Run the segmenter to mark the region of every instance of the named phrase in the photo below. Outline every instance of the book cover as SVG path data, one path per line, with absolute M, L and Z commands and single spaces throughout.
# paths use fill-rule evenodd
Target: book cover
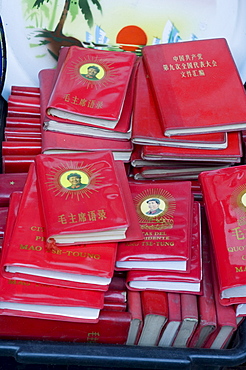
M 131 315 L 131 321 L 127 339 L 126 344 L 127 345 L 136 345 L 140 336 L 143 324 L 143 315 L 142 311 L 141 294 L 140 292 L 135 292 L 127 290 L 127 309 L 128 311 Z
M 171 347 L 174 340 L 181 324 L 181 298 L 180 293 L 174 293 L 168 292 L 167 296 L 168 298 L 168 319 L 166 325 L 165 325 L 162 333 L 161 334 L 158 344 L 159 347 Z
M 30 97 L 30 96 L 34 96 L 39 97 L 40 95 L 40 91 L 39 87 L 33 86 L 29 86 L 15 85 L 11 85 L 10 94 L 15 95 L 20 95 Z
M 119 242 L 116 260 L 116 269 L 131 270 L 133 269 L 146 270 L 160 269 L 177 271 L 186 271 L 191 252 L 191 235 L 193 204 L 193 197 L 191 191 L 191 184 L 189 181 L 185 182 L 153 183 L 148 182 L 144 183 L 139 183 L 135 181 L 130 181 L 129 183 L 140 226 L 143 233 L 143 240 L 131 242 Z
M 246 117 L 245 90 L 227 42 L 225 38 L 208 39 L 146 46 L 142 50 L 144 60 L 150 79 L 161 121 L 163 131 L 166 136 L 193 134 L 211 132 L 225 132 L 246 129 Z
M 41 70 L 39 73 L 39 79 L 41 95 L 40 96 L 41 105 L 40 110 L 44 131 L 44 132 L 48 131 L 64 133 L 68 133 L 80 136 L 85 136 L 118 140 L 131 140 L 131 130 L 132 132 L 131 121 L 132 109 L 134 92 L 135 72 L 135 67 L 128 85 L 127 92 L 120 118 L 114 129 L 108 128 L 96 127 L 84 122 L 79 125 L 78 122 L 56 117 L 48 117 L 46 114 L 46 109 L 56 76 L 56 70 L 50 69 Z
M 226 348 L 234 332 L 237 328 L 237 321 L 235 308 L 233 305 L 227 306 L 223 306 L 220 302 L 220 295 L 218 281 L 218 276 L 214 262 L 213 256 L 211 256 L 211 265 L 213 284 L 213 290 L 216 310 L 217 322 L 216 330 L 210 335 L 203 348 L 218 349 Z
M 0 207 L 0 238 L 3 238 L 6 226 L 7 217 L 8 211 L 8 207 Z
M 38 199 L 36 180 L 36 172 L 33 164 L 30 169 L 23 192 L 23 196 L 20 203 L 20 207 L 13 232 L 10 238 L 4 247 L 4 253 L 1 262 L 3 276 L 9 279 L 22 280 L 51 285 L 81 289 L 106 291 L 108 288 L 114 273 L 114 269 L 117 247 L 117 243 L 113 242 L 107 243 L 86 244 L 64 247 L 48 248 L 46 243 L 45 230 L 42 211 Z
M 57 320 L 62 320 L 80 322 L 97 322 L 100 311 L 103 307 L 104 301 L 104 293 L 97 291 L 77 289 L 73 289 L 18 280 L 7 279 L 1 276 L 0 281 L 1 290 L 0 293 L 0 315 L 4 315 L 30 317 Z
M 85 153 L 70 153 L 48 156 L 44 154 L 37 155 L 35 159 L 37 176 L 38 190 L 40 197 L 40 201 L 43 209 L 47 236 L 47 242 L 53 240 L 58 244 L 65 245 L 80 244 L 84 242 L 92 242 L 124 239 L 126 231 L 129 225 L 126 209 L 122 197 L 122 190 L 119 182 L 116 176 L 115 165 L 112 153 L 108 151 Z M 127 176 L 123 172 L 121 176 Z
M 242 143 L 241 139 L 240 132 L 228 132 L 228 144 L 227 148 L 223 149 L 213 150 L 211 149 L 179 148 L 163 146 L 151 146 L 149 145 L 143 146 L 143 159 L 154 160 L 162 160 L 166 159 L 175 161 L 179 160 L 204 161 L 209 161 L 209 163 L 212 161 L 224 162 L 228 162 L 233 163 L 240 162 L 243 154 L 242 149 Z
M 215 304 L 213 288 L 212 270 L 210 254 L 210 246 L 208 234 L 209 233 L 206 220 L 203 208 L 202 217 L 202 231 L 203 253 L 203 269 L 202 290 L 202 294 L 198 298 L 198 308 L 199 320 L 198 325 L 190 343 L 190 348 L 202 348 L 208 339 L 211 334 L 216 330 L 217 324 L 216 308 Z
M 59 73 L 48 103 L 47 112 L 48 116 L 56 116 L 80 122 L 87 122 L 97 126 L 114 128 L 118 121 L 122 110 L 127 88 L 136 58 L 136 54 L 89 49 L 75 46 L 71 46 L 68 51 L 64 62 Z
M 25 117 L 13 116 L 9 116 L 7 117 L 6 118 L 6 127 L 12 128 L 10 127 L 12 127 L 27 128 L 33 129 L 34 128 L 40 128 L 41 126 L 41 122 L 40 118 Z
M 182 317 L 180 326 L 177 334 L 172 346 L 179 348 L 187 348 L 192 337 L 198 324 L 198 316 L 197 297 L 196 295 L 181 293 L 181 317 Z
M 19 94 L 10 94 L 8 98 L 8 106 L 12 106 L 14 105 L 23 107 L 27 107 L 26 108 L 28 111 L 29 107 L 35 107 L 38 109 L 40 109 L 40 96 L 30 96 Z
M 199 177 L 201 184 L 207 218 L 211 235 L 213 250 L 219 282 L 220 300 L 223 305 L 246 303 L 246 265 L 244 249 L 245 229 L 245 220 L 246 166 L 242 165 L 208 172 L 202 172 Z
M 201 294 L 202 266 L 202 254 L 201 231 L 201 226 L 200 205 L 198 202 L 194 202 L 192 230 L 192 238 L 191 255 L 188 264 L 187 272 L 181 271 L 182 272 L 147 270 L 138 270 L 134 269 L 127 272 L 126 282 L 129 290 L 162 290 L 168 292 L 172 292 Z
M 167 320 L 168 316 L 168 301 L 166 292 L 150 291 L 142 291 L 141 294 L 142 307 L 143 317 L 144 321 L 140 337 L 137 344 L 141 346 L 156 346 L 158 342 L 161 331 Z
M 37 340 L 48 341 L 71 342 L 76 343 L 125 344 L 127 339 L 130 324 L 131 316 L 130 312 L 114 312 L 101 310 L 100 313 L 98 323 L 93 323 L 73 322 L 35 318 L 13 316 L 7 315 L 0 315 L 0 339 L 17 340 Z
M 132 143 L 140 145 L 164 145 L 173 147 L 214 149 L 226 148 L 228 144 L 227 139 L 227 133 L 211 133 L 195 135 L 188 135 L 168 137 L 164 135 L 155 103 L 148 75 L 147 74 L 142 61 L 139 64 L 136 80 L 135 98 L 134 103 L 133 112 Z

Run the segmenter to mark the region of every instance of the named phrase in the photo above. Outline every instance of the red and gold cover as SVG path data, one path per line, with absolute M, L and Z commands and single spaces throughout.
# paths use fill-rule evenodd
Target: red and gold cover
M 50 285 L 65 286 L 65 287 L 106 291 L 108 287 L 114 272 L 114 268 L 117 248 L 117 243 L 113 242 L 108 243 L 84 244 L 59 248 L 59 247 L 47 249 L 42 212 L 38 199 L 36 183 L 36 175 L 34 165 L 32 165 L 29 172 L 20 205 L 20 210 L 18 214 L 11 238 L 11 232 L 6 236 L 1 263 L 2 269 L 2 274 L 9 279 L 21 280 L 37 282 Z M 14 221 L 16 215 L 12 212 L 7 222 L 7 226 Z
M 246 261 L 244 241 L 246 237 L 245 229 L 246 219 L 245 215 L 246 205 L 245 199 L 246 189 L 246 165 L 241 165 L 208 172 L 202 172 L 199 177 L 201 184 L 207 218 L 211 235 L 213 251 L 219 283 L 220 299 L 222 304 L 226 305 L 242 303 L 246 303 Z
M 130 270 L 133 269 L 141 269 L 150 270 L 154 269 L 177 270 L 186 271 L 188 268 L 188 262 L 191 252 L 191 237 L 193 202 L 193 197 L 191 191 L 191 181 L 170 182 L 168 183 L 149 182 L 139 183 L 141 182 L 129 181 L 133 199 L 144 238 L 142 241 L 126 242 L 120 242 L 118 248 L 116 260 L 116 269 Z
M 126 282 L 129 290 L 139 291 L 144 290 L 161 290 L 169 292 L 189 293 L 198 295 L 202 294 L 201 288 L 202 272 L 202 255 L 201 232 L 200 205 L 198 202 L 194 202 L 192 237 L 191 255 L 188 264 L 190 269 L 186 272 L 178 272 L 147 270 L 131 270 L 127 272 Z
M 210 132 L 224 132 L 240 130 L 246 128 L 246 103 L 245 90 L 227 42 L 225 38 L 217 38 L 145 46 L 143 50 L 143 59 L 150 77 L 153 92 L 155 96 L 160 118 L 162 123 L 163 132 L 166 136 L 196 134 Z
M 122 235 L 128 227 L 127 213 L 125 207 L 122 197 L 122 192 L 119 181 L 116 176 L 115 165 L 112 153 L 109 151 L 86 153 L 71 153 L 48 156 L 44 154 L 37 155 L 35 158 L 38 186 L 38 190 L 43 211 L 48 243 L 53 239 L 57 243 L 65 245 L 80 244 L 83 242 L 94 242 L 109 241 L 108 235 L 103 235 L 109 231 L 115 231 L 110 241 L 125 238 Z M 120 232 L 120 237 L 116 234 L 116 230 Z M 123 172 L 122 176 L 127 176 Z
M 136 83 L 136 90 L 134 104 L 133 115 L 132 138 L 132 143 L 140 145 L 162 145 L 174 147 L 191 148 L 215 149 L 227 147 L 227 133 L 210 133 L 195 135 L 187 135 L 167 137 L 163 135 L 163 131 L 155 104 L 151 87 L 149 81 L 149 77 L 146 73 L 143 63 L 140 62 L 137 74 Z
M 124 101 L 128 84 L 134 64 L 136 60 L 136 55 L 132 53 L 127 53 L 89 49 L 75 46 L 71 46 L 68 51 L 59 73 L 48 103 L 47 109 L 47 113 L 50 117 L 55 116 L 62 117 L 61 114 L 67 114 L 62 118 L 83 122 L 89 119 L 89 123 L 93 123 L 100 127 L 115 127 L 119 119 Z M 91 118 L 97 118 L 92 122 Z

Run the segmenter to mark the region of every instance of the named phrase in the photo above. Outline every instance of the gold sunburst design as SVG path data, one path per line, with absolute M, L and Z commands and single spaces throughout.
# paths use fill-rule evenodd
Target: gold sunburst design
M 150 222 L 154 222 L 155 218 L 172 218 L 174 212 L 176 208 L 176 203 L 174 198 L 169 192 L 164 189 L 160 188 L 156 189 L 157 188 L 151 188 L 145 190 L 140 193 L 134 198 L 134 202 L 136 207 L 138 218 L 140 223 L 148 221 Z M 151 209 L 149 205 L 154 205 L 155 209 Z
M 99 56 L 88 56 L 83 57 L 79 57 L 71 63 L 71 65 L 68 69 L 67 73 L 69 78 L 75 80 L 77 84 L 79 84 L 87 88 L 94 88 L 96 89 L 105 87 L 113 82 L 117 76 L 119 72 L 114 67 L 112 62 Z M 87 72 L 88 68 L 93 66 L 98 69 L 96 76 L 97 79 L 90 79 L 85 77 Z
M 86 164 L 85 165 L 83 161 L 77 162 L 70 162 L 61 163 L 56 167 L 51 169 L 49 174 L 47 174 L 47 179 L 46 183 L 48 190 L 54 192 L 55 196 L 59 197 L 63 197 L 64 200 L 73 199 L 77 199 L 78 201 L 84 198 L 90 198 L 92 193 L 97 192 L 102 183 L 106 178 L 102 173 L 102 167 L 95 164 Z M 77 189 L 71 188 L 71 183 L 68 178 L 73 175 L 74 176 L 80 176 L 81 182 L 83 186 L 79 186 Z
M 245 183 L 241 185 L 234 190 L 231 197 L 231 203 L 234 209 L 238 209 L 244 212 L 246 211 L 246 183 Z

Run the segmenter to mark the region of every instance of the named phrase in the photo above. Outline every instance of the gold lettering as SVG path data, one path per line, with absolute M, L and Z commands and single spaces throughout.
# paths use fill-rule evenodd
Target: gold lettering
M 235 266 L 235 271 L 236 273 L 241 272 L 246 272 L 246 266 L 242 266 L 238 267 Z
M 157 244 L 156 242 L 157 246 L 174 246 L 174 242 L 157 242 Z
M 29 228 L 33 231 L 44 232 L 45 230 L 43 227 L 39 226 L 32 226 Z

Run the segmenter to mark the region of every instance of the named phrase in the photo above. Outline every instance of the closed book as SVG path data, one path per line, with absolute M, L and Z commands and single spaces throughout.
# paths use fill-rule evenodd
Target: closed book
M 222 38 L 209 39 L 145 46 L 142 51 L 145 64 L 149 75 L 160 116 L 163 131 L 166 136 L 196 134 L 210 132 L 225 132 L 246 129 L 246 116 L 245 91 L 238 71 L 226 39 Z
M 169 147 L 165 146 L 151 146 L 147 145 L 143 147 L 143 159 L 154 160 L 165 160 L 167 159 L 175 161 L 180 161 L 186 160 L 195 161 L 199 160 L 199 161 L 220 162 L 235 163 L 240 162 L 243 154 L 242 149 L 242 144 L 241 137 L 239 132 L 228 132 L 228 144 L 227 148 L 215 150 L 209 149 L 182 148 Z
M 19 173 L 24 174 L 22 173 L 27 174 L 28 171 L 31 164 L 32 163 L 34 163 L 35 157 L 35 155 L 3 155 L 2 158 L 3 173 L 6 174 Z
M 25 96 L 35 96 L 39 97 L 40 95 L 40 91 L 39 87 L 33 86 L 28 86 L 16 85 L 12 85 L 11 88 L 10 92 L 13 96 L 13 94 Z
M 37 142 L 33 142 L 27 141 L 29 142 L 23 141 L 3 141 L 2 144 L 2 155 L 36 155 L 41 153 L 41 143 Z
M 174 147 L 193 148 L 215 149 L 226 148 L 228 144 L 227 139 L 227 133 L 210 133 L 194 135 L 185 135 L 168 137 L 164 135 L 160 121 L 148 75 L 147 74 L 142 61 L 139 64 L 136 81 L 136 89 L 133 112 L 132 141 L 134 144 L 143 145 L 162 145 Z
M 12 127 L 27 128 L 31 129 L 36 128 L 40 128 L 41 126 L 41 122 L 40 118 L 24 117 L 13 116 L 13 117 L 10 116 L 6 118 L 6 127 L 12 128 L 10 127 Z
M 172 292 L 201 294 L 202 266 L 202 255 L 201 232 L 200 205 L 198 202 L 194 202 L 192 233 L 192 238 L 191 255 L 188 264 L 188 271 L 174 272 L 173 271 L 139 270 L 134 269 L 127 272 L 126 282 L 129 290 L 161 290 L 169 292 Z
M 113 242 L 108 243 L 84 244 L 59 248 L 59 247 L 49 249 L 46 244 L 45 229 L 42 210 L 38 200 L 36 181 L 36 172 L 33 164 L 30 169 L 25 186 L 23 190 L 23 196 L 21 200 L 14 229 L 9 241 L 3 248 L 4 252 L 1 263 L 3 275 L 9 279 L 22 280 L 56 286 L 104 291 L 108 289 L 110 283 L 114 273 L 114 269 L 117 247 L 117 243 Z
M 139 292 L 128 291 L 127 294 L 127 309 L 128 311 L 131 315 L 131 321 L 127 339 L 126 344 L 127 345 L 136 345 L 140 336 L 143 325 L 143 317 L 142 308 L 141 297 L 141 293 Z
M 7 117 L 13 117 L 15 116 L 22 117 L 39 118 L 40 120 L 40 107 L 34 106 L 30 106 L 28 107 L 24 106 L 20 106 L 16 104 L 9 104 L 8 107 L 7 113 Z
M 35 159 L 37 176 L 38 190 L 43 211 L 48 243 L 54 240 L 57 244 L 64 245 L 80 244 L 86 242 L 108 241 L 124 239 L 129 223 L 127 216 L 126 206 L 123 201 L 122 190 L 116 174 L 115 165 L 112 153 L 108 151 L 85 153 L 70 153 L 48 156 L 44 154 L 37 155 Z M 121 177 L 126 176 L 122 171 Z M 81 202 L 83 202 L 83 206 L 81 209 Z
M 234 304 L 246 303 L 246 263 L 243 243 L 245 238 L 245 197 L 246 165 L 241 165 L 219 170 L 207 172 L 202 172 L 199 177 L 201 184 L 207 218 L 211 235 L 213 250 L 218 277 L 220 297 L 221 304 L 227 305 Z
M 191 252 L 191 237 L 193 202 L 193 197 L 191 191 L 191 184 L 189 181 L 185 182 L 152 183 L 148 182 L 144 183 L 139 183 L 135 181 L 129 181 L 130 187 L 139 222 L 143 233 L 143 240 L 131 242 L 119 242 L 116 260 L 116 269 L 130 270 L 134 269 L 143 270 L 161 270 L 186 271 L 188 267 L 188 262 Z
M 180 293 L 173 293 L 169 292 L 167 296 L 168 296 L 168 319 L 161 334 L 158 344 L 159 347 L 171 347 L 174 340 L 181 324 L 181 298 Z
M 17 105 L 17 106 L 26 107 L 28 111 L 29 106 L 30 107 L 35 107 L 39 109 L 40 109 L 40 96 L 37 95 L 33 96 L 28 96 L 20 94 L 10 94 L 8 98 L 8 106 Z
M 202 294 L 197 298 L 198 302 L 198 308 L 199 320 L 198 325 L 190 343 L 190 348 L 202 348 L 208 339 L 211 334 L 216 330 L 217 324 L 216 309 L 214 297 L 213 286 L 212 271 L 210 253 L 210 246 L 208 234 L 208 229 L 206 220 L 203 209 L 202 216 L 202 230 L 203 252 L 203 269 L 202 290 Z
M 131 317 L 130 312 L 119 312 L 105 311 L 101 310 L 100 313 L 98 323 L 71 322 L 36 318 L 31 318 L 6 315 L 0 315 L 0 339 L 17 340 L 37 340 L 48 341 L 71 342 L 76 343 L 125 344 L 127 338 Z
M 128 86 L 127 92 L 120 118 L 114 129 L 103 127 L 96 127 L 84 122 L 82 127 L 75 121 L 68 121 L 67 119 L 55 117 L 50 117 L 46 115 L 46 109 L 56 76 L 56 70 L 50 69 L 41 70 L 39 73 L 39 78 L 41 94 L 40 96 L 41 102 L 40 110 L 41 110 L 42 121 L 44 128 L 44 132 L 49 131 L 58 133 L 59 132 L 64 134 L 67 133 L 79 136 L 85 136 L 118 140 L 131 140 L 131 130 L 132 132 L 131 123 L 132 107 L 133 103 L 135 75 L 135 67 Z M 61 52 L 62 55 L 63 48 Z
M 197 297 L 196 295 L 181 293 L 181 317 L 182 317 L 180 326 L 177 334 L 172 346 L 179 348 L 187 348 L 197 326 L 199 317 L 198 316 Z
M 109 127 L 114 128 L 118 122 L 124 102 L 127 88 L 136 58 L 136 54 L 90 49 L 75 46 L 71 46 L 68 51 L 65 59 L 59 73 L 48 103 L 47 110 L 48 115 L 67 119 L 80 122 L 86 122 L 101 127 Z
M 233 334 L 237 328 L 237 320 L 235 308 L 233 305 L 228 306 L 224 306 L 220 303 L 219 292 L 218 277 L 213 258 L 212 260 L 212 270 L 213 288 L 215 304 L 216 309 L 217 323 L 216 329 L 209 337 L 204 346 L 204 348 L 217 349 L 215 350 L 226 348 Z
M 137 345 L 144 346 L 156 346 L 158 342 L 161 331 L 168 318 L 168 305 L 167 294 L 166 292 L 150 291 L 141 292 L 142 308 L 144 322 L 140 337 Z
M 1 290 L 0 293 L 0 315 L 4 315 L 30 317 L 57 320 L 62 320 L 80 322 L 97 322 L 100 311 L 103 307 L 104 301 L 104 293 L 97 291 L 77 289 L 73 289 L 18 280 L 11 279 L 7 279 L 1 276 L 0 281 Z

